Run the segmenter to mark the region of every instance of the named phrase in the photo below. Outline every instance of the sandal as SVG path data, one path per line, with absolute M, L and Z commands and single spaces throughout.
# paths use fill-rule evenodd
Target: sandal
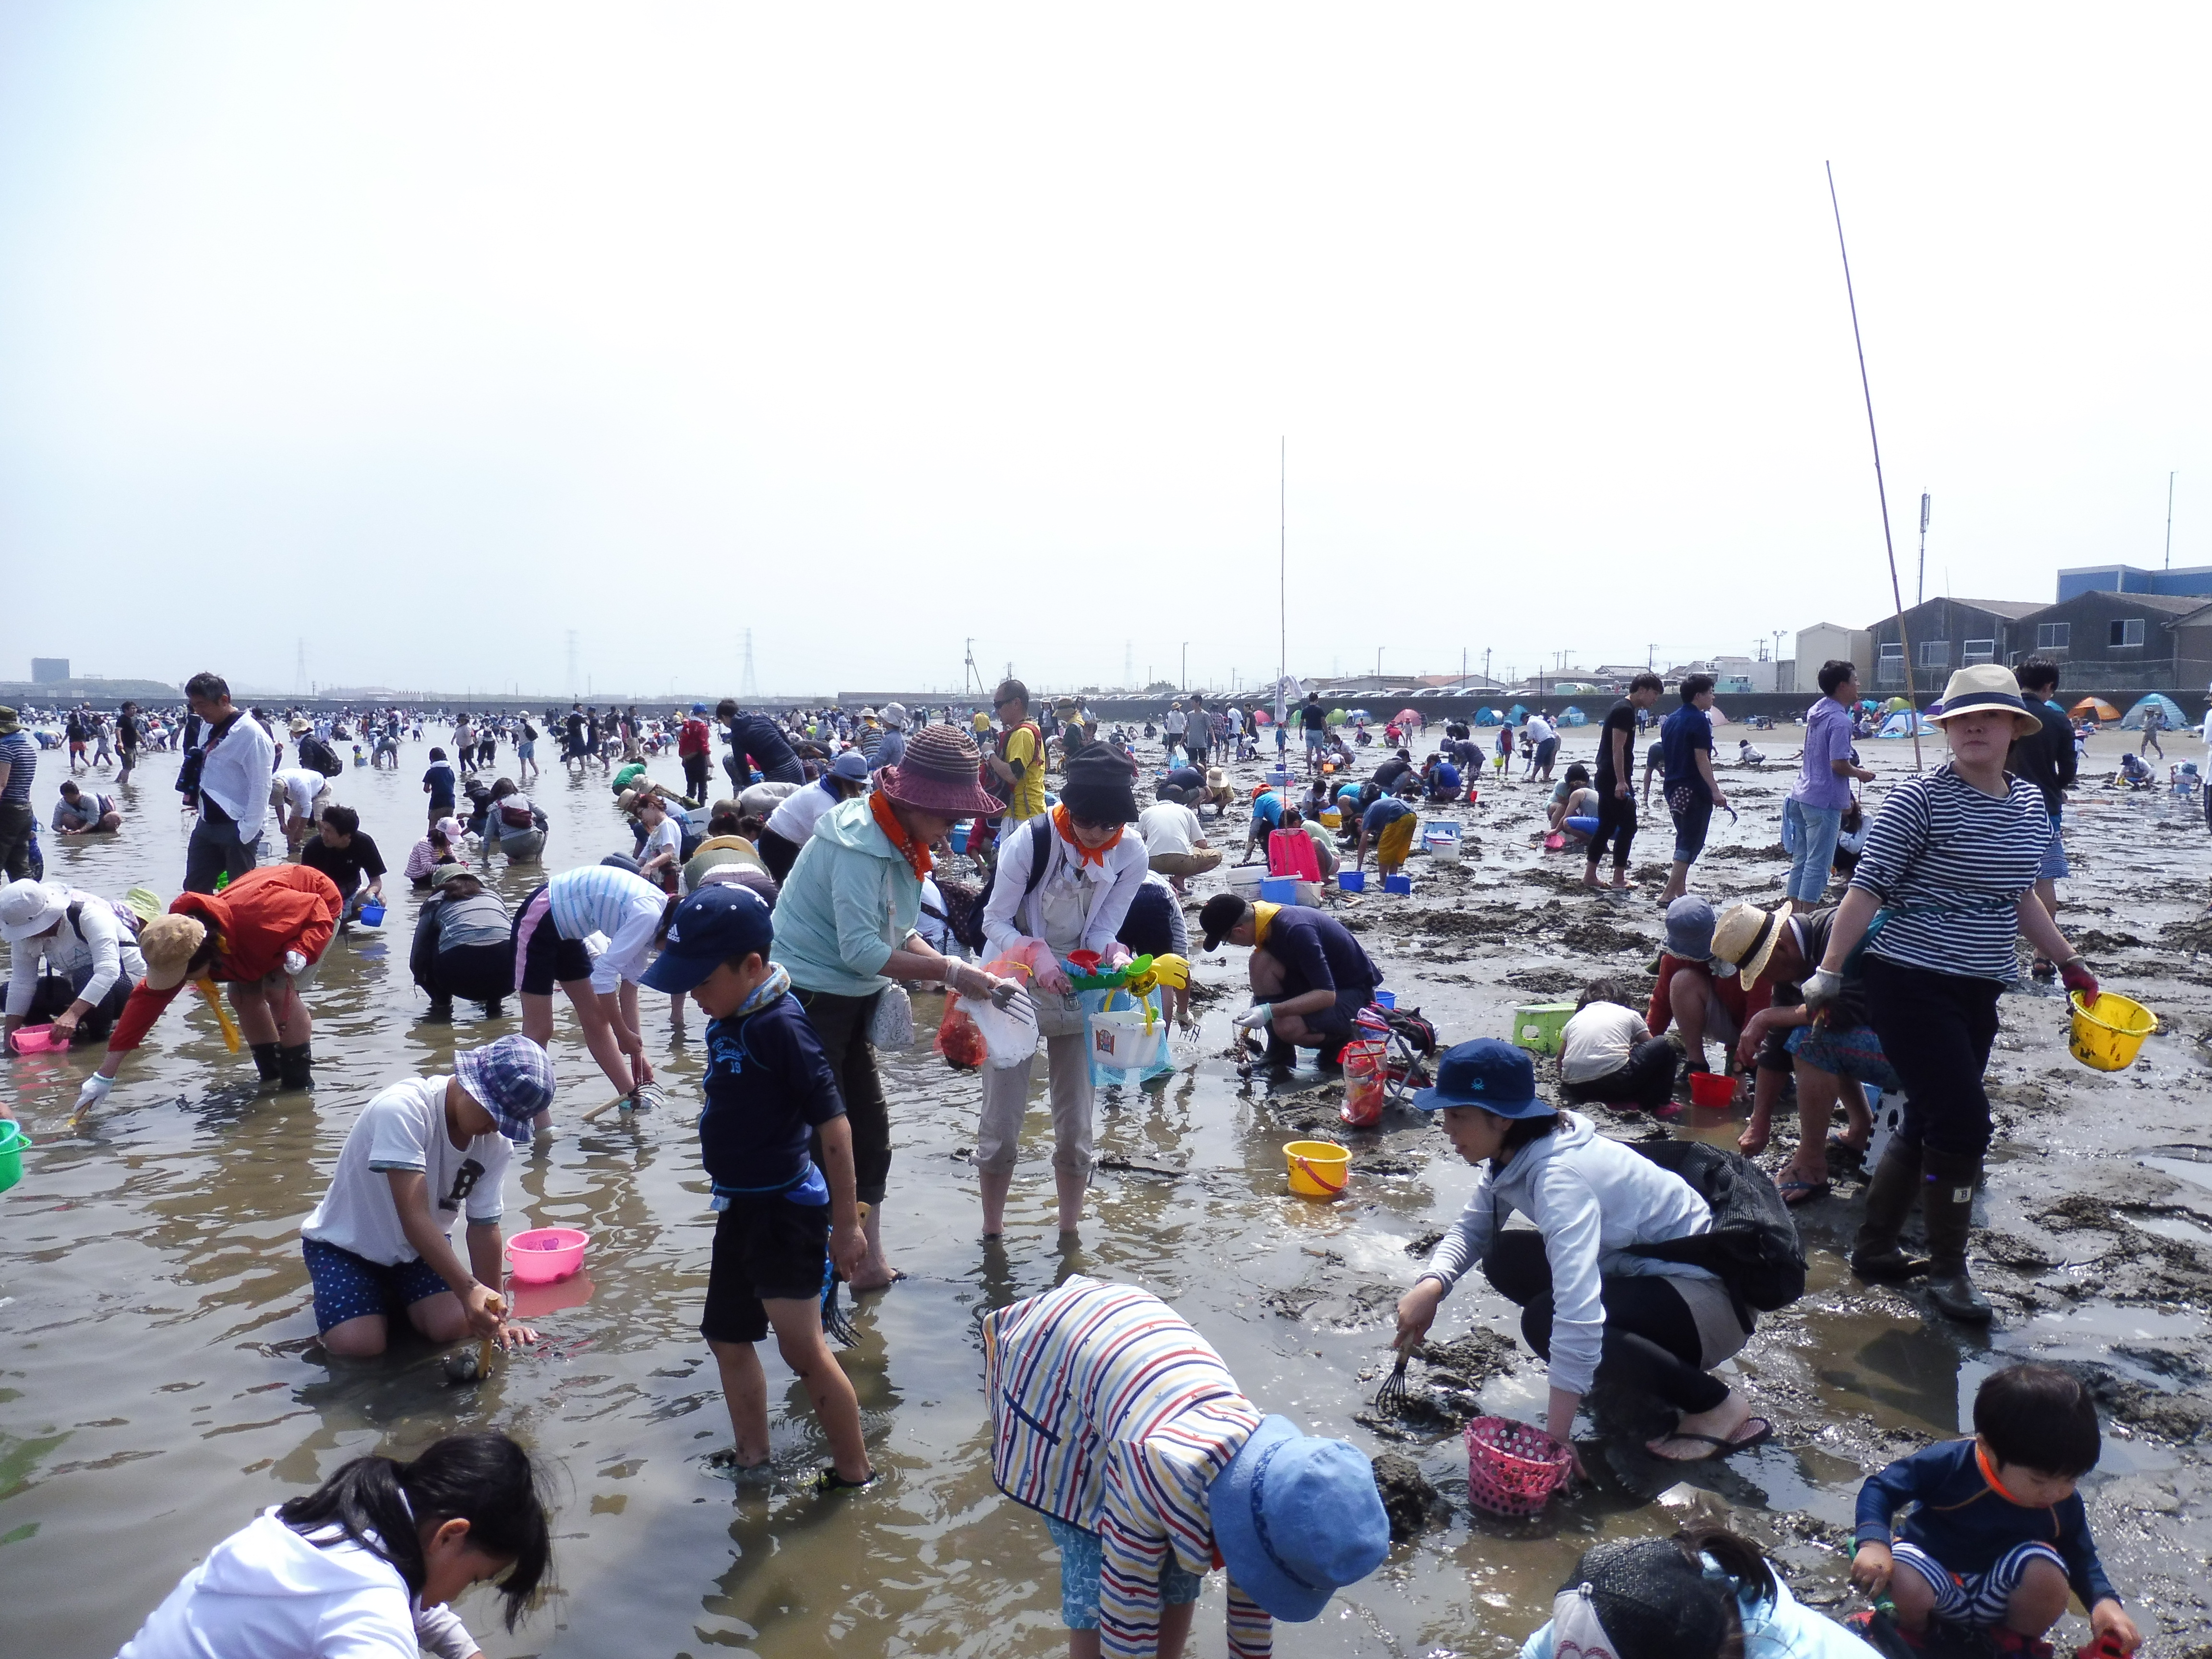
M 840 1491 L 860 1490 L 871 1486 L 880 1478 L 879 1474 L 872 1471 L 866 1479 L 859 1481 L 848 1480 L 840 1475 L 833 1466 L 824 1466 L 805 1482 L 804 1489 L 818 1495 L 828 1495 Z
M 1856 1147 L 1850 1145 L 1838 1136 L 1832 1133 L 1826 1142 L 1826 1155 L 1832 1160 L 1838 1160 L 1852 1166 L 1863 1166 L 1868 1148 L 1863 1146 Z
M 1765 1443 L 1774 1433 L 1771 1423 L 1762 1417 L 1753 1416 L 1747 1419 L 1743 1427 L 1750 1431 L 1729 1439 L 1680 1430 L 1646 1444 L 1646 1451 L 1668 1462 L 1690 1462 L 1709 1461 L 1755 1447 Z M 1657 1446 L 1669 1440 L 1685 1440 L 1708 1445 L 1714 1449 L 1690 1458 L 1671 1457 L 1656 1450 Z
M 1831 1183 L 1826 1180 L 1813 1182 L 1794 1176 L 1777 1182 L 1777 1189 L 1785 1203 L 1794 1207 L 1830 1195 Z

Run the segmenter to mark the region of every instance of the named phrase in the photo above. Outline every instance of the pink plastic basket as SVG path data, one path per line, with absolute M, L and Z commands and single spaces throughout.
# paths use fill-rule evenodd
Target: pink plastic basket
M 1569 1448 L 1538 1427 L 1500 1417 L 1486 1416 L 1469 1421 L 1463 1434 L 1469 1457 L 1469 1502 L 1492 1514 L 1516 1516 L 1535 1514 L 1566 1481 L 1571 1467 Z
M 507 1242 L 506 1254 L 514 1278 L 518 1283 L 534 1285 L 552 1283 L 574 1274 L 581 1267 L 590 1235 L 575 1229 L 553 1227 L 531 1230 L 517 1233 Z

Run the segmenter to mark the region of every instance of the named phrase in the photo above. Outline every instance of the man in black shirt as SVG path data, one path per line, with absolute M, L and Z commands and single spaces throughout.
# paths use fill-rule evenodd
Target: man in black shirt
M 1388 794 L 1395 791 L 1400 780 L 1413 769 L 1407 750 L 1401 747 L 1398 749 L 1376 769 L 1372 780 L 1382 793 Z
M 359 812 L 349 807 L 333 805 L 324 808 L 318 835 L 307 842 L 301 851 L 300 862 L 325 874 L 338 890 L 345 902 L 341 927 L 349 927 L 365 902 L 382 902 L 381 880 L 386 867 L 373 839 L 359 830 Z M 356 893 L 365 875 L 368 878 L 366 889 Z
M 138 707 L 134 701 L 122 703 L 116 724 L 116 740 L 120 760 L 120 767 L 115 781 L 118 787 L 127 783 L 137 763 L 138 753 L 143 739 L 142 724 Z
M 1601 888 L 1599 872 L 1601 855 L 1610 842 L 1613 848 L 1613 890 L 1624 891 L 1638 884 L 1627 878 L 1632 846 L 1637 828 L 1631 745 L 1641 715 L 1648 713 L 1662 693 L 1662 681 L 1655 672 L 1644 672 L 1632 681 L 1627 696 L 1608 710 L 1601 728 L 1594 785 L 1600 799 L 1597 826 L 1589 845 L 1585 885 Z
M 2078 764 L 2070 720 L 2050 702 L 2056 696 L 2059 676 L 2057 665 L 2045 659 L 2031 659 L 2021 664 L 2015 673 L 2027 707 L 2043 724 L 2039 733 L 2014 740 L 2008 753 L 2006 770 L 2036 785 L 2042 793 L 2051 822 L 2051 835 L 2034 888 L 2047 911 L 2057 914 L 2056 881 L 2070 874 L 2062 836 L 2062 817 L 2065 794 L 2075 785 Z M 2055 969 L 2039 954 L 2032 966 L 2034 979 L 2047 982 L 2054 977 Z
M 1334 919 L 1318 910 L 1288 905 L 1255 904 L 1225 892 L 1210 898 L 1200 915 L 1205 949 L 1210 951 L 1224 941 L 1252 949 L 1248 969 L 1255 1003 L 1234 1022 L 1243 1030 L 1259 1030 L 1269 1038 L 1269 1058 L 1286 1060 L 1293 1046 L 1318 1048 L 1324 1063 L 1332 1063 L 1356 1032 L 1355 1020 L 1382 981 L 1382 974 L 1352 934 Z
M 734 699 L 723 698 L 717 705 L 716 716 L 731 751 L 721 762 L 735 788 L 741 792 L 750 781 L 746 759 L 760 768 L 763 781 L 802 784 L 807 781 L 805 771 L 794 748 L 778 723 L 763 714 L 742 712 Z

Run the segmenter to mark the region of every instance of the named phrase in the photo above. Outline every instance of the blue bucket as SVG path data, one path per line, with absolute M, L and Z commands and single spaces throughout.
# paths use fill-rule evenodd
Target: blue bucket
M 1337 879 L 1340 890 L 1347 892 L 1359 892 L 1364 890 L 1366 883 L 1365 872 L 1358 870 L 1339 870 Z
M 1280 904 L 1296 904 L 1297 901 L 1297 882 L 1296 878 L 1267 878 L 1260 883 L 1260 898 L 1264 902 Z
M 1370 1000 L 1374 1006 L 1385 1009 L 1395 1009 L 1395 994 L 1383 990 L 1377 989 L 1373 993 Z
M 1411 877 L 1401 875 L 1385 876 L 1383 885 L 1386 893 L 1399 895 L 1410 895 L 1412 889 Z
M 386 907 L 380 902 L 372 901 L 362 905 L 356 918 L 362 925 L 371 927 L 380 927 L 385 918 Z

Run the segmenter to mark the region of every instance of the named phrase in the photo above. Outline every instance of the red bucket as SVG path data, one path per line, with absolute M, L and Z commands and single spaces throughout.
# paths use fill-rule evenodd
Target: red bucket
M 1734 1102 L 1738 1088 L 1738 1079 L 1722 1073 L 1692 1072 L 1689 1074 L 1692 1101 L 1695 1106 L 1712 1109 L 1725 1109 Z
M 1515 1516 L 1532 1515 L 1541 1510 L 1553 1492 L 1566 1483 L 1571 1469 L 1571 1449 L 1540 1428 L 1500 1417 L 1486 1416 L 1469 1421 L 1463 1434 L 1469 1457 L 1469 1501 L 1476 1506 L 1495 1515 Z

